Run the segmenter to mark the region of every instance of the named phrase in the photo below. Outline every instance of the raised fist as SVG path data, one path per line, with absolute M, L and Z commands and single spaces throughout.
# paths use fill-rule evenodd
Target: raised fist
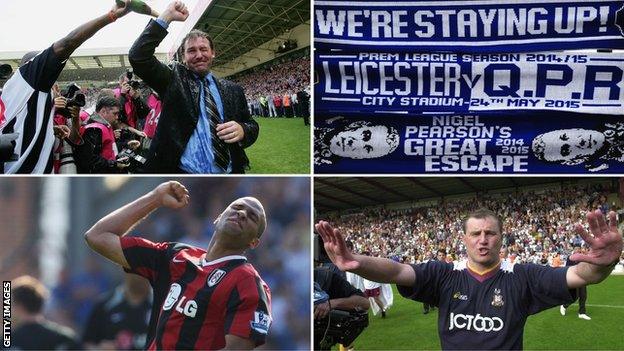
M 167 9 L 161 14 L 160 18 L 167 22 L 178 21 L 182 22 L 186 20 L 189 16 L 189 12 L 186 6 L 182 1 L 176 0 L 168 5 Z
M 186 206 L 189 202 L 190 196 L 188 190 L 180 183 L 176 181 L 171 181 L 160 184 L 153 191 L 155 195 L 161 206 L 163 206 L 175 209 L 181 208 Z

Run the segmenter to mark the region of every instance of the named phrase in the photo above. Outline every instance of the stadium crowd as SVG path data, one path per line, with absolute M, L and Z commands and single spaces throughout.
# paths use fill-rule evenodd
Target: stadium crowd
M 248 251 L 246 255 L 272 290 L 272 313 L 273 321 L 267 343 L 262 347 L 268 349 L 309 349 L 310 271 L 311 262 L 305 258 L 309 256 L 309 202 L 303 194 L 309 191 L 309 181 L 304 178 L 286 178 L 282 181 L 241 178 L 236 182 L 207 182 L 198 178 L 185 178 L 184 182 L 191 194 L 201 194 L 220 193 L 229 194 L 232 199 L 248 195 L 262 188 L 261 195 L 268 218 L 268 227 L 258 248 Z M 51 301 L 47 305 L 46 315 L 52 320 L 75 330 L 78 335 L 86 335 L 87 322 L 97 300 L 115 288 L 114 282 L 119 282 L 123 273 L 121 269 L 111 272 L 106 269 L 110 264 L 105 262 L 94 253 L 88 252 L 82 265 L 68 266 L 62 271 L 58 285 L 52 288 Z M 213 221 L 226 204 L 227 198 L 194 196 L 193 205 L 181 210 L 162 210 L 157 214 L 149 216 L 131 231 L 130 235 L 137 235 L 156 242 L 180 242 L 205 249 L 210 241 L 214 226 Z
M 310 58 L 306 55 L 301 57 L 284 60 L 237 76 L 233 79 L 244 88 L 251 116 L 274 117 L 304 117 L 309 116 L 310 82 Z
M 508 251 L 504 253 L 511 262 L 546 264 L 557 266 L 563 265 L 575 246 L 584 246 L 584 242 L 574 230 L 574 225 L 583 221 L 588 210 L 599 208 L 605 213 L 611 210 L 618 212 L 620 208 L 608 197 L 614 192 L 598 184 L 584 186 L 568 185 L 561 188 L 538 191 L 525 191 L 495 195 L 481 194 L 472 198 L 456 200 L 441 200 L 434 204 L 426 206 L 391 210 L 382 208 L 344 215 L 331 219 L 341 231 L 348 241 L 353 242 L 354 252 L 360 253 L 368 252 L 373 256 L 390 258 L 407 263 L 420 263 L 436 256 L 436 251 L 443 249 L 446 253 L 448 262 L 466 260 L 466 251 L 461 239 L 463 232 L 463 220 L 465 215 L 476 208 L 489 208 L 503 217 L 503 248 Z M 624 264 L 624 253 L 620 263 Z

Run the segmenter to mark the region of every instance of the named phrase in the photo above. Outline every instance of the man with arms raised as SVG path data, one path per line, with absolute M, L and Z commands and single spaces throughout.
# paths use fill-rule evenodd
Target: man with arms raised
M 216 54 L 213 42 L 209 35 L 199 30 L 191 30 L 182 41 L 182 64 L 175 62 L 168 66 L 160 62 L 154 55 L 155 49 L 166 36 L 169 24 L 174 21 L 185 21 L 190 14 L 182 1 L 173 1 L 157 20 L 151 20 L 143 32 L 130 49 L 129 60 L 136 74 L 157 92 L 162 102 L 162 109 L 155 136 L 151 144 L 146 169 L 148 173 L 189 173 L 212 174 L 244 173 L 245 169 L 249 167 L 249 161 L 243 149 L 254 143 L 258 136 L 259 125 L 251 118 L 244 93 L 242 88 L 232 82 L 214 77 L 210 70 Z
M 571 259 L 581 262 L 577 266 L 556 268 L 526 264 L 513 264 L 500 261 L 499 252 L 502 245 L 502 220 L 493 211 L 482 209 L 469 214 L 464 222 L 464 234 L 462 238 L 468 254 L 468 262 L 450 263 L 434 261 L 418 265 L 401 264 L 388 259 L 355 255 L 348 251 L 339 230 L 332 228 L 328 222 L 321 221 L 314 226 L 324 240 L 324 246 L 330 259 L 342 270 L 350 271 L 372 280 L 388 283 L 395 283 L 400 293 L 405 297 L 439 306 L 438 326 L 442 349 L 521 349 L 524 326 L 528 316 L 549 308 L 573 301 L 576 297 L 573 289 L 602 281 L 610 274 L 622 251 L 622 235 L 618 232 L 615 212 L 608 213 L 608 224 L 600 210 L 588 213 L 587 218 L 592 236 L 578 223 L 576 229 L 591 249 L 587 254 L 574 254 Z
M 174 181 L 161 184 L 149 193 L 102 218 L 85 235 L 86 241 L 93 250 L 123 267 L 127 271 L 148 278 L 154 291 L 154 301 L 149 326 L 146 348 L 150 350 L 161 349 L 251 349 L 264 343 L 271 323 L 270 289 L 243 255 L 246 250 L 256 248 L 266 227 L 266 216 L 262 204 L 253 197 L 240 198 L 231 203 L 215 220 L 215 232 L 206 250 L 178 243 L 154 243 L 143 238 L 124 236 L 127 232 L 143 218 L 159 207 L 178 209 L 188 205 L 189 193 L 183 185 Z

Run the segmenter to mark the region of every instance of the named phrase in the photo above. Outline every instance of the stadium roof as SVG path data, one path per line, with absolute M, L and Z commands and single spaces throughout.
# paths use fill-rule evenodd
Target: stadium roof
M 214 41 L 218 52 L 215 62 L 216 66 L 229 62 L 268 42 L 276 39 L 281 40 L 289 39 L 288 34 L 294 27 L 310 22 L 310 0 L 213 0 L 207 1 L 209 5 L 197 22 L 194 28 L 202 30 L 210 34 Z M 181 37 L 176 42 L 176 48 L 181 44 Z
M 192 29 L 198 29 L 208 32 L 211 36 L 217 49 L 217 56 L 213 65 L 215 70 L 222 76 L 234 73 L 268 61 L 279 55 L 276 51 L 277 47 L 287 39 L 298 39 L 300 48 L 310 45 L 309 33 L 310 13 L 310 0 L 199 0 L 190 17 L 168 53 L 158 53 L 157 57 L 164 62 L 171 58 L 181 43 L 183 36 Z M 112 80 L 130 66 L 128 60 L 128 48 L 111 48 L 79 49 L 70 57 L 60 81 L 84 79 Z M 22 57 L 26 52 L 0 52 L 0 64 L 9 63 L 15 72 Z M 241 62 L 231 65 L 236 58 Z
M 573 182 L 585 179 L 604 180 L 599 178 L 582 178 L 530 177 L 321 177 L 316 177 L 314 181 L 314 201 L 315 209 L 320 213 L 338 210 L 354 209 L 384 204 L 407 202 L 412 202 L 429 199 L 437 199 L 449 196 L 492 191 L 537 185 L 555 184 L 565 182 Z
M 98 69 L 111 69 L 109 68 L 124 69 L 130 67 L 128 60 L 128 48 L 118 48 L 77 49 L 67 62 L 65 70 Z M 6 52 L 0 53 L 0 63 L 6 63 L 11 65 L 14 70 L 18 67 L 20 60 L 27 51 L 19 52 Z M 159 53 L 155 55 L 162 60 L 166 60 L 166 53 Z

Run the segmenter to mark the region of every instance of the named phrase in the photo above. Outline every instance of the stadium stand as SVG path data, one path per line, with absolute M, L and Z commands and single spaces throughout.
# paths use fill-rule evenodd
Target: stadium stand
M 315 185 L 315 204 L 323 209 L 317 217 L 327 219 L 341 229 L 346 238 L 353 243 L 356 253 L 369 252 L 374 256 L 396 258 L 408 263 L 421 263 L 427 253 L 434 253 L 439 249 L 446 249 L 449 261 L 461 261 L 467 257 L 462 241 L 464 215 L 478 208 L 489 208 L 503 217 L 503 246 L 509 249 L 509 259 L 515 262 L 528 262 L 553 265 L 565 261 L 573 246 L 583 244 L 582 239 L 573 230 L 574 223 L 584 222 L 584 216 L 591 209 L 599 208 L 605 213 L 611 210 L 618 212 L 622 222 L 622 203 L 618 195 L 619 188 L 616 179 L 571 180 L 562 178 L 549 178 L 541 182 L 550 184 L 536 185 L 528 182 L 523 186 L 523 178 L 510 179 L 516 186 L 496 190 L 473 192 L 479 188 L 485 188 L 492 178 L 472 178 L 459 182 L 457 178 L 418 178 L 417 181 L 423 189 L 419 194 L 438 193 L 439 197 L 427 195 L 427 199 L 414 197 L 412 201 L 392 203 L 390 199 L 402 195 L 409 199 L 412 194 L 400 191 L 393 186 L 409 180 L 404 178 L 370 178 L 347 181 L 343 179 L 325 178 Z M 362 198 L 379 199 L 378 204 L 359 208 L 353 199 L 353 195 Z M 343 209 L 331 211 L 327 205 L 339 203 Z M 395 194 L 382 195 L 378 193 L 384 189 L 394 189 Z M 418 193 L 417 186 L 412 185 L 413 192 Z M 331 196 L 327 192 L 329 187 L 333 190 Z M 450 186 L 456 182 L 463 185 Z
M 304 50 L 294 55 L 280 58 L 265 64 L 240 73 L 231 77 L 236 82 L 243 86 L 251 113 L 255 116 L 270 117 L 274 117 L 269 108 L 270 105 L 269 100 L 273 101 L 276 98 L 282 100 L 281 108 L 276 109 L 277 116 L 301 116 L 304 111 L 300 111 L 299 104 L 303 103 L 297 100 L 297 93 L 301 91 L 305 91 L 309 94 L 310 73 L 309 68 L 310 64 L 309 55 L 309 50 Z M 285 106 L 286 95 L 290 96 L 291 106 Z

